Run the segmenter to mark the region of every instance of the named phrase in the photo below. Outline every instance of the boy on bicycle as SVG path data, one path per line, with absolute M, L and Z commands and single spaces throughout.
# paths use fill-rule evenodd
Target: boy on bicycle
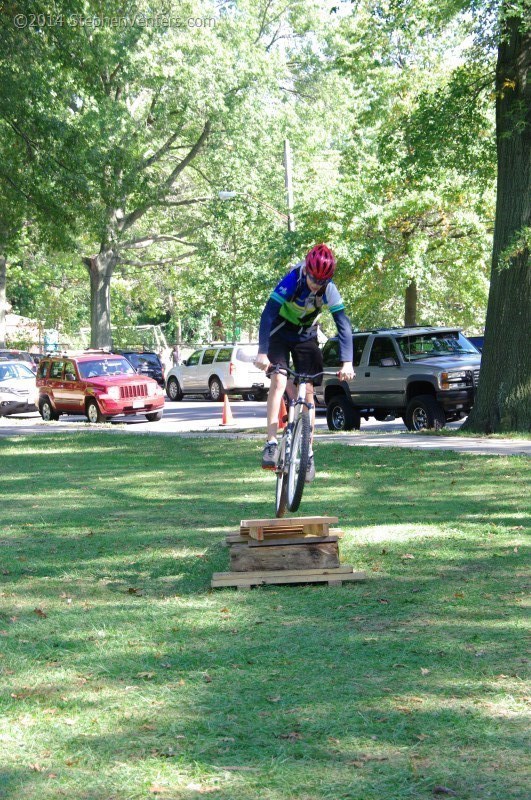
M 290 353 L 293 358 L 295 371 L 305 374 L 316 374 L 323 370 L 322 354 L 317 342 L 317 321 L 324 306 L 328 306 L 338 330 L 341 365 L 340 380 L 351 380 L 354 376 L 352 361 L 353 357 L 352 330 L 339 292 L 332 280 L 336 267 L 336 261 L 333 253 L 325 244 L 318 244 L 309 251 L 305 259 L 297 264 L 275 287 L 262 312 L 259 331 L 259 352 L 255 362 L 256 366 L 264 370 L 276 365 L 288 368 Z M 275 469 L 278 445 L 277 436 L 278 419 L 282 397 L 286 389 L 287 375 L 277 372 L 272 374 L 267 406 L 267 440 L 263 451 L 262 468 Z M 307 482 L 314 480 L 315 472 L 312 444 L 306 477 Z M 313 404 L 313 385 L 308 381 L 306 401 Z M 322 379 L 320 375 L 313 383 L 320 386 Z M 291 380 L 287 389 L 291 397 L 292 387 Z M 314 413 L 311 417 L 313 438 Z

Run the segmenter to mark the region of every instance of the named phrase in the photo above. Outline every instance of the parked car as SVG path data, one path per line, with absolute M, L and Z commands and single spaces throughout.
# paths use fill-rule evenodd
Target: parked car
M 36 403 L 37 395 L 35 375 L 25 361 L 17 361 L 3 358 L 0 362 L 0 416 L 5 416 L 16 413 L 22 413 L 36 410 Z
M 165 386 L 164 367 L 157 353 L 152 351 L 139 350 L 133 349 L 118 349 L 113 351 L 124 356 L 132 365 L 137 373 L 149 376 L 155 380 L 163 389 Z
M 446 423 L 468 414 L 472 407 L 479 378 L 481 356 L 457 328 L 427 327 L 393 328 L 358 332 L 353 335 L 355 379 L 348 383 L 331 376 L 324 376 L 323 385 L 315 389 L 317 397 L 326 404 L 328 427 L 332 430 L 359 429 L 361 417 L 367 419 L 371 416 L 382 421 L 388 416 L 402 416 L 408 430 L 441 429 Z M 338 338 L 333 336 L 323 348 L 325 370 L 340 369 Z
M 15 349 L 0 349 L 0 357 L 6 358 L 10 360 L 20 361 L 25 362 L 30 369 L 35 373 L 36 371 L 36 365 L 31 354 L 26 351 Z
M 138 375 L 128 360 L 122 356 L 99 351 L 88 351 L 80 355 L 61 355 L 47 356 L 40 361 L 37 374 L 38 406 L 42 418 L 47 421 L 58 419 L 61 414 L 85 414 L 90 422 L 103 422 L 119 415 L 145 414 L 147 421 L 158 421 L 163 417 L 164 393 L 153 379 Z
M 473 344 L 476 349 L 480 352 L 482 352 L 484 344 L 484 335 L 471 335 L 473 336 L 466 335 L 466 339 Z
M 254 361 L 258 353 L 258 344 L 223 344 L 203 347 L 193 352 L 183 364 L 174 367 L 168 372 L 166 380 L 166 393 L 171 400 L 181 400 L 185 394 L 202 394 L 212 401 L 219 401 L 224 399 L 225 394 L 240 394 L 245 399 L 266 400 L 270 381 L 263 371 L 254 366 Z

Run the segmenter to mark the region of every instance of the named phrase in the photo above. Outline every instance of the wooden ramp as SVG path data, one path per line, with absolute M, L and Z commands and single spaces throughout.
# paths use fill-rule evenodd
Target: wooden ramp
M 343 535 L 342 530 L 329 527 L 338 521 L 338 517 L 298 517 L 300 518 L 241 520 L 240 531 L 230 534 L 225 541 L 229 550 L 231 571 L 213 574 L 211 587 L 234 587 L 245 589 L 258 585 L 300 583 L 325 583 L 332 586 L 339 586 L 345 581 L 363 581 L 367 576 L 362 572 L 355 572 L 351 566 L 340 565 L 338 544 Z

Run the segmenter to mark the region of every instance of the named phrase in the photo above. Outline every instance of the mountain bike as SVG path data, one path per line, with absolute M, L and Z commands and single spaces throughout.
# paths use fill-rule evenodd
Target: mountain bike
M 268 374 L 275 372 L 292 376 L 297 387 L 297 398 L 289 401 L 287 423 L 278 447 L 277 462 L 275 469 L 277 481 L 276 486 L 276 517 L 283 517 L 286 511 L 294 512 L 298 510 L 301 501 L 304 488 L 309 457 L 312 425 L 312 414 L 314 414 L 314 405 L 306 401 L 306 383 L 324 374 L 338 374 L 334 373 L 321 372 L 311 375 L 298 373 L 290 369 L 276 365 Z

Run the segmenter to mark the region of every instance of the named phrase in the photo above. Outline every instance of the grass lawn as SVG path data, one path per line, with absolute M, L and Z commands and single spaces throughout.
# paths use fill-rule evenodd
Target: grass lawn
M 306 586 L 264 587 L 247 592 L 209 589 L 211 573 L 229 569 L 224 537 L 243 518 L 273 516 L 274 477 L 258 469 L 261 442 L 83 433 L 61 437 L 44 435 L 0 441 L 0 798 L 8 800 L 150 800 L 197 800 L 205 794 L 216 800 L 388 800 L 443 798 L 512 800 L 527 797 L 525 725 L 525 529 L 529 507 L 529 462 L 525 458 L 351 447 L 318 443 L 318 477 L 305 496 L 299 513 L 337 515 L 346 534 L 341 544 L 342 561 L 367 571 L 369 580 L 340 587 Z

